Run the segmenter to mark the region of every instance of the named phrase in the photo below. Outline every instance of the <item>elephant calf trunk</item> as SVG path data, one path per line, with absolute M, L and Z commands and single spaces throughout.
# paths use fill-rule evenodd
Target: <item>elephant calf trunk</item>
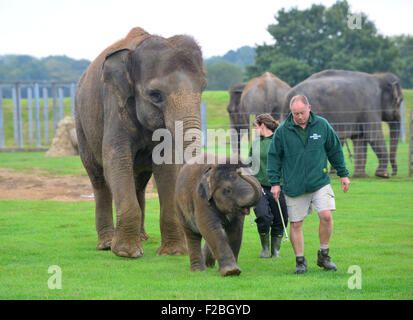
M 240 199 L 239 203 L 240 207 L 247 207 L 249 208 L 257 204 L 261 197 L 261 193 L 262 191 L 261 186 L 257 180 L 251 175 L 249 175 L 240 171 L 238 171 L 241 178 L 249 184 L 253 191 L 253 192 L 249 193 L 249 196 L 245 197 L 244 199 Z

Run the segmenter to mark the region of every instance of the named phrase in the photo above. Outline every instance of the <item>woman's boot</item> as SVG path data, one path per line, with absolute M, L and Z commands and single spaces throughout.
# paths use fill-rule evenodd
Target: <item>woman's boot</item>
M 275 257 L 277 258 L 279 257 L 279 253 L 281 245 L 283 235 L 278 235 L 276 236 L 271 236 L 271 257 Z
M 262 249 L 260 254 L 260 258 L 270 258 L 269 245 L 269 233 L 259 233 L 261 242 Z

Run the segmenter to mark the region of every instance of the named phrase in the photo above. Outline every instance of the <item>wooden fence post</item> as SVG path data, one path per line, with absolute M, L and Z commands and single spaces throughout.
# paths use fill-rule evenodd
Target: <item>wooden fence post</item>
M 39 84 L 35 82 L 34 87 L 35 109 L 36 132 L 36 141 L 37 147 L 41 147 L 41 132 L 40 113 L 40 104 L 39 97 L 40 99 L 39 92 Z
M 23 132 L 22 113 L 22 107 L 21 88 L 20 83 L 16 83 L 18 102 L 17 106 L 17 110 L 18 128 L 18 145 L 21 149 L 23 146 Z
M 60 87 L 58 89 L 59 100 L 60 106 L 60 117 L 59 121 L 63 119 L 64 117 L 64 94 L 63 89 L 64 88 Z
M 57 128 L 58 120 L 58 115 L 57 98 L 57 90 L 56 83 L 52 83 L 52 87 L 53 105 L 53 119 L 54 123 L 53 128 L 53 133 L 55 133 Z
M 27 93 L 28 109 L 28 113 L 29 139 L 29 144 L 32 145 L 33 143 L 33 116 L 32 93 L 32 89 L 29 85 L 29 87 L 27 87 Z
M 43 87 L 43 94 L 44 112 L 44 145 L 48 145 L 49 141 L 49 136 L 48 113 L 48 96 L 47 87 Z
M 15 145 L 18 145 L 18 132 L 17 113 L 17 108 L 18 103 L 17 96 L 17 92 L 16 85 L 11 88 L 12 93 L 13 111 L 13 125 L 14 141 Z

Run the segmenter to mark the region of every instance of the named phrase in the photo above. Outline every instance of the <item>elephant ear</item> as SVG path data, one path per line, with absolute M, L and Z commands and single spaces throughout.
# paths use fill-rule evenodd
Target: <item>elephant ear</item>
M 398 106 L 403 98 L 403 96 L 400 85 L 400 80 L 394 74 L 390 73 L 378 73 L 373 75 L 378 77 L 382 91 L 382 105 L 384 106 L 388 105 L 392 107 Z
M 393 81 L 391 85 L 392 87 L 392 91 L 394 100 L 398 106 L 400 103 L 403 99 L 402 91 L 401 88 L 400 83 L 397 79 L 396 81 Z
M 198 187 L 198 194 L 202 197 L 209 201 L 211 200 L 213 191 L 212 189 L 211 182 L 211 171 L 212 167 L 208 167 L 210 168 L 206 169 L 201 178 L 200 183 Z
M 102 67 L 103 69 L 103 79 L 104 83 L 108 86 L 109 90 L 113 93 L 117 100 L 119 108 L 123 108 L 127 102 L 128 98 L 134 96 L 134 86 L 129 72 L 130 68 L 130 48 L 122 48 L 109 53 L 106 56 Z

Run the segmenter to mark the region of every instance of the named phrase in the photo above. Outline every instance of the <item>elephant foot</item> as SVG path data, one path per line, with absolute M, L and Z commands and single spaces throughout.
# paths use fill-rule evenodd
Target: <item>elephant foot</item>
M 386 179 L 390 178 L 390 176 L 388 172 L 385 172 L 377 170 L 376 171 L 375 175 L 382 178 L 386 178 Z
M 185 242 L 164 242 L 166 243 L 162 243 L 161 247 L 158 248 L 156 252 L 157 255 L 184 255 L 188 253 L 188 250 Z
M 204 271 L 206 267 L 204 266 L 206 265 L 198 264 L 193 264 L 192 266 L 191 264 L 190 270 L 193 271 Z
M 369 175 L 364 172 L 355 172 L 352 177 L 353 178 L 369 178 Z
M 111 249 L 111 245 L 112 239 L 111 237 L 110 239 L 98 240 L 98 243 L 96 249 L 99 250 L 109 250 Z
M 134 258 L 138 258 L 142 256 L 144 252 L 144 251 L 140 243 L 141 242 L 136 243 L 132 241 L 122 241 L 114 238 L 112 241 L 111 248 L 112 252 L 116 255 L 122 257 Z
M 145 231 L 141 231 L 140 236 L 141 241 L 145 241 L 149 239 L 150 237 Z
M 220 272 L 222 276 L 239 276 L 241 272 L 241 270 L 236 264 L 235 266 L 231 266 L 220 268 L 219 272 Z

